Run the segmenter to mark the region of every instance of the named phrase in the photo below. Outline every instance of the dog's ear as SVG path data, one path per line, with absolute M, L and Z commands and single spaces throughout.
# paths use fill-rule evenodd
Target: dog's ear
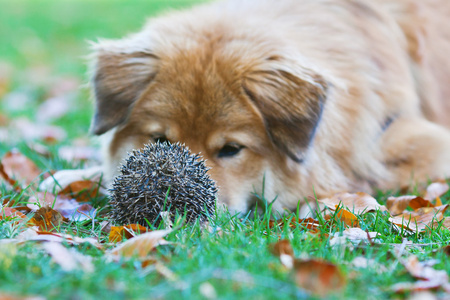
M 296 162 L 302 162 L 307 149 L 312 140 L 321 115 L 328 88 L 328 84 L 322 76 L 309 69 L 295 66 L 295 62 L 289 64 L 278 57 L 273 57 L 246 74 L 243 85 L 245 92 L 256 106 L 262 115 L 268 134 L 274 144 Z
M 150 52 L 142 50 L 138 51 L 127 51 L 109 44 L 96 47 L 95 57 L 93 61 L 93 71 L 92 82 L 96 103 L 96 110 L 91 127 L 91 131 L 97 135 L 101 134 L 124 122 L 127 118 L 135 101 L 139 98 L 156 74 L 158 58 Z

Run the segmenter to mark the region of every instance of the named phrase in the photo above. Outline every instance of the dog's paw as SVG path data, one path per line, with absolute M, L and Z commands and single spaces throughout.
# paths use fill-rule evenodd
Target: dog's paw
M 63 170 L 57 172 L 50 177 L 46 179 L 38 186 L 41 191 L 46 191 L 50 192 L 57 193 L 66 187 L 73 182 L 77 181 L 86 180 L 99 181 L 102 177 L 102 169 L 99 165 L 98 167 L 94 167 L 85 169 L 81 169 Z

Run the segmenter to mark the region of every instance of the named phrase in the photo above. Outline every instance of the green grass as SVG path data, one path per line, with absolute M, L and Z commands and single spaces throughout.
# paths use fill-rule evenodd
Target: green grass
M 39 295 L 49 299 L 202 299 L 201 287 L 206 283 L 211 284 L 220 299 L 283 299 L 306 298 L 310 296 L 295 285 L 291 273 L 280 264 L 279 259 L 270 253 L 269 245 L 281 239 L 290 239 L 297 257 L 321 258 L 339 265 L 348 280 L 346 289 L 330 298 L 351 299 L 381 299 L 406 296 L 393 294 L 389 287 L 396 282 L 414 281 L 393 255 L 392 244 L 400 244 L 404 238 L 419 246 L 411 248 L 408 253 L 417 255 L 420 260 L 437 259 L 435 268 L 450 271 L 450 261 L 445 253 L 436 250 L 450 241 L 450 231 L 442 228 L 425 233 L 409 235 L 405 232 L 397 232 L 388 221 L 388 215 L 381 213 L 370 213 L 360 216 L 361 229 L 380 233 L 380 243 L 375 245 L 362 245 L 352 250 L 348 248 L 331 248 L 328 238 L 310 234 L 300 225 L 294 228 L 283 226 L 269 227 L 270 213 L 256 217 L 241 218 L 219 211 L 212 222 L 213 233 L 198 225 L 181 227 L 166 238 L 174 244 L 158 247 L 153 255 L 176 276 L 170 280 L 150 266 L 143 269 L 137 261 L 110 262 L 105 259 L 104 251 L 85 245 L 73 246 L 76 250 L 92 258 L 95 269 L 91 274 L 81 271 L 64 272 L 42 249 L 38 243 L 6 244 L 0 243 L 0 294 L 31 296 Z M 46 100 L 49 91 L 59 78 L 73 77 L 85 83 L 86 64 L 84 58 L 89 52 L 88 41 L 99 37 L 116 38 L 139 29 L 147 17 L 172 7 L 190 6 L 195 1 L 155 0 L 139 1 L 111 0 L 105 1 L 45 0 L 26 0 L 16 1 L 0 0 L 0 62 L 12 67 L 7 90 L 0 98 L 5 99 L 13 92 L 24 91 L 29 99 L 28 105 L 18 110 L 9 110 L 4 102 L 0 102 L 0 112 L 12 119 L 25 117 L 34 122 L 36 108 Z M 27 143 L 7 141 L 0 143 L 0 156 L 15 147 L 34 161 L 43 170 L 49 170 L 82 167 L 82 163 L 62 160 L 58 155 L 57 149 L 63 145 L 71 145 L 74 139 L 86 138 L 92 109 L 89 92 L 83 89 L 76 93 L 73 110 L 50 123 L 63 127 L 67 132 L 67 138 L 54 145 L 49 145 L 50 157 L 43 156 L 30 149 Z M 100 222 L 106 218 L 100 213 L 94 222 L 69 223 L 61 227 L 60 232 L 76 232 L 81 237 L 98 236 L 101 241 L 107 241 L 107 234 L 101 232 Z M 13 238 L 25 228 L 18 227 L 9 220 L 1 220 L 0 225 L 0 239 Z M 26 195 L 17 195 L 0 182 L 0 199 L 12 198 L 22 202 L 28 201 Z M 373 267 L 359 269 L 349 265 L 353 259 L 361 256 L 376 261 Z M 322 233 L 332 233 L 345 229 L 343 224 L 336 221 L 332 227 L 321 227 Z M 36 78 L 33 72 L 40 68 L 45 68 L 44 78 Z M 93 205 L 100 209 L 104 208 L 104 199 L 94 199 Z M 382 202 L 390 193 L 380 192 L 376 197 Z M 275 216 L 287 220 L 296 215 Z M 448 204 L 449 194 L 441 199 Z M 104 244 L 108 250 L 114 245 Z M 381 266 L 386 267 L 386 271 L 380 272 Z

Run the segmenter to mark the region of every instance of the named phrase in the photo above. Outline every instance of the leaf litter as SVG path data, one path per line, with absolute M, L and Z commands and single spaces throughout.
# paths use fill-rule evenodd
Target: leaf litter
M 69 234 L 59 232 L 66 222 L 82 221 L 88 219 L 95 221 L 96 217 L 95 211 L 89 203 L 99 192 L 99 182 L 84 180 L 71 182 L 56 195 L 46 191 L 37 191 L 33 183 L 43 179 L 42 172 L 27 158 L 15 150 L 0 160 L 0 177 L 14 190 L 28 197 L 28 211 L 14 202 L 5 198 L 0 220 L 14 220 L 18 225 L 23 224 L 30 227 L 12 239 L 3 239 L 0 243 L 16 243 L 39 242 L 42 247 L 63 270 L 67 272 L 80 269 L 85 272 L 93 272 L 92 259 L 67 246 L 87 243 L 105 252 L 104 257 L 110 261 L 121 261 L 133 258 L 138 259 L 143 267 L 151 267 L 169 280 L 178 280 L 176 275 L 159 260 L 152 256 L 154 249 L 160 245 L 169 244 L 164 238 L 171 230 L 151 230 L 133 223 L 123 226 L 111 226 L 108 230 L 110 244 L 115 243 L 116 247 L 105 251 L 105 245 L 101 244 L 96 236 L 84 238 Z M 388 214 L 393 225 L 412 232 L 422 232 L 440 226 L 450 229 L 450 217 L 443 217 L 449 205 L 443 205 L 440 198 L 448 189 L 448 184 L 441 182 L 430 184 L 423 198 L 415 196 L 390 197 L 385 206 L 379 204 L 376 199 L 366 193 L 341 193 L 317 201 L 326 208 L 321 212 L 322 218 L 309 218 L 301 219 L 293 218 L 269 221 L 269 229 L 285 226 L 293 229 L 298 228 L 314 234 L 320 234 L 327 240 L 330 247 L 340 246 L 350 250 L 361 245 L 372 248 L 375 243 L 383 243 L 379 233 L 362 230 L 359 215 L 374 212 Z M 296 258 L 290 240 L 281 240 L 271 247 L 271 252 L 279 258 L 282 266 L 291 272 L 293 283 L 317 296 L 326 296 L 340 291 L 346 287 L 349 277 L 337 264 L 321 259 L 313 257 Z M 429 262 L 419 262 L 417 257 L 402 258 L 400 254 L 397 258 L 416 281 L 396 284 L 390 288 L 396 292 L 442 289 L 449 292 L 448 277 L 441 271 L 433 269 Z M 377 266 L 375 261 L 359 255 L 347 264 L 357 269 L 373 267 L 378 268 L 377 272 L 386 272 L 385 266 Z M 344 230 L 332 233 L 337 225 L 336 220 L 344 224 Z M 75 211 L 87 217 L 83 219 L 73 217 Z

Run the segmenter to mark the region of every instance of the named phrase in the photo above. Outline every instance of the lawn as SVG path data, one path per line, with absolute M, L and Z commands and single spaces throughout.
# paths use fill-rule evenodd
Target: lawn
M 404 298 L 415 296 L 448 298 L 450 293 L 448 274 L 450 270 L 450 216 L 446 205 L 450 198 L 447 184 L 442 182 L 429 186 L 428 193 L 420 188 L 406 193 L 420 198 L 394 198 L 400 195 L 398 191 L 381 191 L 374 195 L 340 195 L 320 202 L 327 208 L 313 220 L 299 220 L 296 213 L 282 215 L 268 210 L 263 215 L 233 216 L 219 207 L 207 224 L 186 224 L 179 218 L 164 238 L 169 243 L 153 244 L 161 240 L 162 230 L 170 227 L 167 222 L 151 228 L 151 232 L 139 235 L 146 228 L 140 228 L 125 235 L 123 227 L 108 227 L 108 198 L 100 193 L 94 182 L 85 182 L 87 191 L 63 193 L 53 197 L 50 191 L 42 191 L 56 199 L 46 213 L 31 203 L 44 198 L 36 186 L 49 172 L 69 168 L 78 168 L 98 164 L 100 160 L 97 139 L 88 134 L 91 116 L 93 112 L 86 67 L 90 41 L 101 38 L 118 38 L 141 27 L 147 17 L 175 8 L 187 7 L 198 1 L 180 0 L 83 0 L 26 0 L 16 1 L 0 0 L 0 164 L 9 174 L 0 174 L 0 199 L 3 206 L 0 218 L 0 299 L 21 299 L 36 297 L 55 299 L 272 299 L 317 298 L 367 299 Z M 119 247 L 125 245 L 143 252 L 129 257 Z M 139 238 L 154 243 L 142 249 L 138 242 Z M 37 179 L 25 178 L 32 173 L 40 174 Z M 439 189 L 438 196 L 431 194 L 433 188 Z M 77 210 L 82 212 L 77 218 L 72 214 Z M 67 209 L 58 208 L 59 204 L 69 205 Z M 363 203 L 364 209 L 354 204 Z

